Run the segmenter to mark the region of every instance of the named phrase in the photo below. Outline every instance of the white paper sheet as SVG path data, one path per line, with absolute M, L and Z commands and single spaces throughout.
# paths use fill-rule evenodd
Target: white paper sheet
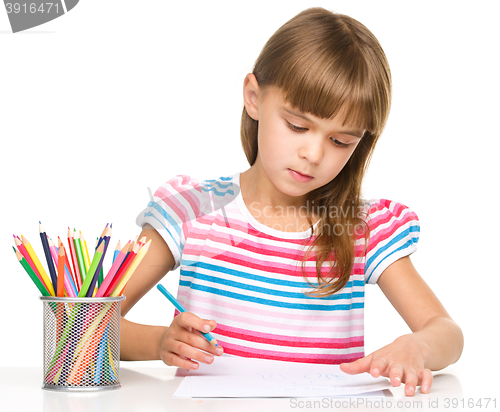
M 307 364 L 245 358 L 224 355 L 217 357 L 211 365 L 200 364 L 199 370 L 189 372 L 173 396 L 177 398 L 202 398 L 227 397 L 231 398 L 268 397 L 328 397 L 352 395 L 357 395 L 369 392 L 382 390 L 391 387 L 390 382 L 385 378 L 373 378 L 370 374 L 349 375 L 342 372 L 338 365 Z

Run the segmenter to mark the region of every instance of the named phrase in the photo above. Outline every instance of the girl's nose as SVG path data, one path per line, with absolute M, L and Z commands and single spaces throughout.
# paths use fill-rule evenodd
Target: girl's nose
M 319 164 L 323 157 L 323 144 L 320 139 L 315 139 L 311 138 L 304 141 L 299 150 L 299 156 L 306 159 L 310 162 L 315 164 Z

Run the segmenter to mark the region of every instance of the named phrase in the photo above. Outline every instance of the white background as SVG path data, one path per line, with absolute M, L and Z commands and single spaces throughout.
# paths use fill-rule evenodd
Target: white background
M 266 41 L 282 24 L 307 7 L 320 6 L 357 18 L 377 36 L 386 53 L 392 70 L 394 91 L 392 111 L 385 131 L 376 150 L 364 186 L 364 197 L 394 199 L 413 208 L 422 222 L 419 249 L 412 257 L 413 263 L 464 331 L 466 344 L 461 360 L 444 371 L 461 371 L 463 389 L 486 383 L 482 396 L 493 396 L 493 378 L 498 366 L 496 334 L 498 330 L 498 186 L 499 114 L 498 46 L 498 2 L 421 1 L 417 2 L 381 1 L 184 2 L 107 0 L 103 1 L 81 0 L 74 10 L 56 20 L 24 32 L 12 34 L 6 13 L 0 5 L 0 116 L 2 196 L 1 234 L 0 366 L 42 366 L 42 307 L 37 290 L 14 257 L 12 234 L 25 235 L 43 260 L 37 222 L 41 220 L 50 236 L 65 238 L 68 225 L 82 231 L 91 245 L 108 221 L 113 223 L 112 245 L 133 238 L 140 231 L 134 220 L 148 201 L 148 192 L 178 173 L 207 179 L 246 170 L 248 165 L 240 145 L 239 126 L 242 107 L 242 83 Z M 366 287 L 366 350 L 368 354 L 410 330 L 375 285 Z M 129 318 L 136 322 L 168 325 L 174 310 L 157 290 L 151 290 L 130 313 Z M 177 288 L 177 271 L 161 282 L 174 293 Z M 147 364 L 161 366 L 161 361 Z

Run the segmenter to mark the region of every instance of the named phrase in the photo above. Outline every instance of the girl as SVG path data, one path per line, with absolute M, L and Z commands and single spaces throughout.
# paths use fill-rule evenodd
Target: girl
M 201 181 L 188 176 L 176 176 L 161 186 L 137 222 L 143 229 L 141 235 L 153 239 L 150 251 L 126 288 L 122 316 L 169 271 L 181 268 L 178 297 L 189 312 L 176 315 L 169 327 L 139 325 L 122 318 L 122 360 L 162 359 L 165 364 L 195 370 L 200 362 L 211 364 L 223 352 L 234 355 L 289 361 L 340 364 L 343 371 L 352 374 L 367 372 L 388 377 L 394 387 L 404 382 L 406 395 L 412 396 L 419 384 L 423 393 L 430 392 L 433 371 L 457 361 L 464 345 L 461 331 L 414 268 L 409 257 L 416 249 L 420 227 L 416 214 L 403 204 L 387 200 L 361 200 L 362 177 L 388 117 L 391 99 L 391 75 L 384 52 L 374 35 L 355 19 L 316 7 L 302 12 L 281 27 L 268 41 L 256 62 L 254 70 L 244 79 L 244 105 L 241 127 L 242 146 L 251 168 L 242 173 Z M 413 331 L 365 357 L 364 350 L 363 317 L 365 283 L 376 283 Z M 209 343 L 198 331 L 210 331 L 218 341 L 218 346 Z

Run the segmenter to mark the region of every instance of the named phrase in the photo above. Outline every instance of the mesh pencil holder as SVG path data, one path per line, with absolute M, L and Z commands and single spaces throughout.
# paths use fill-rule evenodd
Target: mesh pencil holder
M 120 306 L 125 296 L 101 298 L 71 298 L 41 297 L 43 304 L 44 328 L 44 346 L 43 389 L 69 391 L 92 391 L 119 388 L 120 332 Z

